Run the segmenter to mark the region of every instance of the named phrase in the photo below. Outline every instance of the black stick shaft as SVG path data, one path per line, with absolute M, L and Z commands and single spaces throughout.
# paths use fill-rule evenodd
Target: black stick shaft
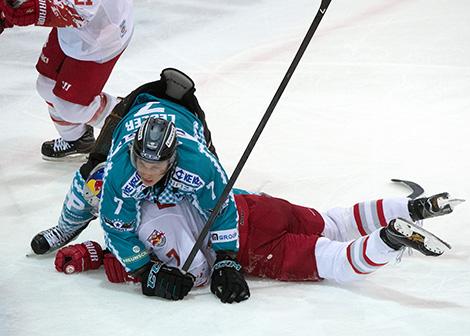
M 285 75 L 265 113 L 242 156 L 229 180 L 220 197 L 207 222 L 201 231 L 198 238 L 191 251 L 182 268 L 183 272 L 187 272 L 198 251 L 201 247 L 220 210 L 228 195 L 232 189 L 238 177 L 254 147 L 269 119 L 278 102 L 308 46 L 326 11 L 332 0 L 322 0 L 320 7 L 310 27 Z

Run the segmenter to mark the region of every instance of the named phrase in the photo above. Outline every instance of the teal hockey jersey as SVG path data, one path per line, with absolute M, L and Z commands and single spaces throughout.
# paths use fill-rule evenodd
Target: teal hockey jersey
M 136 233 L 140 220 L 141 201 L 148 200 L 159 206 L 176 203 L 184 199 L 189 200 L 206 220 L 209 216 L 228 181 L 226 173 L 218 160 L 207 148 L 204 136 L 202 123 L 193 113 L 178 104 L 146 94 L 141 94 L 137 98 L 133 106 L 114 131 L 112 146 L 107 159 L 100 205 L 100 220 L 105 233 L 105 241 L 108 247 L 125 266 L 127 271 L 135 271 L 150 261 L 149 255 Z M 148 187 L 143 184 L 140 177 L 130 159 L 130 148 L 136 131 L 148 117 L 159 117 L 173 122 L 177 129 L 177 163 L 168 175 L 163 186 Z M 232 191 L 209 232 L 213 250 L 238 251 L 238 215 Z

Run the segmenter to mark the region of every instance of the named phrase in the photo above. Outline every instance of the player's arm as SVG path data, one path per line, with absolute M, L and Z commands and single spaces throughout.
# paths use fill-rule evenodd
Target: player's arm
M 100 221 L 105 234 L 105 241 L 107 246 L 125 267 L 127 271 L 133 272 L 150 262 L 150 258 L 143 243 L 139 241 L 136 231 L 138 225 L 139 211 L 139 202 L 132 197 L 123 195 L 123 188 L 125 184 L 129 184 L 129 175 L 124 172 L 118 162 L 111 161 L 106 172 L 102 191 L 100 209 Z
M 138 238 L 136 231 L 139 224 L 137 220 L 140 219 L 140 203 L 131 197 L 124 197 L 122 190 L 127 186 L 132 187 L 132 177 L 120 183 L 122 179 L 121 170 L 110 168 L 104 182 L 100 213 L 101 221 L 105 234 L 105 240 L 109 249 L 132 277 L 140 279 L 142 288 L 142 293 L 147 296 L 156 296 L 171 300 L 182 300 L 192 288 L 195 278 L 189 273 L 183 273 L 177 268 L 168 266 L 158 260 L 151 259 L 144 245 Z M 109 279 L 110 268 L 105 264 L 106 271 Z M 117 263 L 108 263 L 113 266 Z
M 16 26 L 26 26 L 31 25 L 53 27 L 72 27 L 76 28 L 81 27 L 93 16 L 96 8 L 100 0 L 90 0 L 76 1 L 62 0 L 0 0 L 0 9 L 4 14 L 6 22 Z
M 225 201 L 210 230 L 209 237 L 211 241 L 213 250 L 217 252 L 219 251 L 232 254 L 233 256 L 237 256 L 239 242 L 238 231 L 238 214 L 232 190 Z M 205 161 L 205 167 L 201 170 L 204 181 L 204 185 L 198 189 L 196 194 L 199 203 L 208 216 L 217 203 L 228 181 L 228 178 L 219 161 L 213 155 L 208 155 Z
M 236 257 L 238 250 L 239 241 L 238 228 L 238 214 L 233 193 L 230 193 L 210 230 L 209 236 L 214 250 L 217 256 L 213 268 L 213 272 L 211 278 L 211 291 L 224 303 L 240 302 L 246 300 L 250 297 L 250 293 L 248 285 L 244 277 L 241 266 Z M 227 177 L 219 162 L 214 156 L 210 156 L 212 177 L 198 190 L 200 203 L 205 209 L 212 209 L 214 208 L 228 181 Z

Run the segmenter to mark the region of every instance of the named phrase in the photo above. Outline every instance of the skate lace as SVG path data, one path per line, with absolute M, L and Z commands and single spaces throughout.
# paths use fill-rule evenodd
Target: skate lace
M 75 232 L 65 233 L 61 231 L 58 227 L 54 227 L 54 228 L 49 229 L 42 232 L 42 234 L 49 244 L 51 248 L 62 244 L 74 236 Z
M 55 152 L 62 151 L 64 151 L 72 147 L 71 146 L 68 141 L 66 141 L 62 138 L 57 138 L 59 139 L 54 139 L 54 144 L 53 148 Z

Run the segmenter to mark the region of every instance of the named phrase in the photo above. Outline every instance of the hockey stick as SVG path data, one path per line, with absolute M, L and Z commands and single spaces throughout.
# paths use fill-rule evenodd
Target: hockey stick
M 392 182 L 401 183 L 403 184 L 412 190 L 412 192 L 410 195 L 406 196 L 411 199 L 414 199 L 420 196 L 424 193 L 424 189 L 418 184 L 414 182 L 405 180 L 397 179 L 391 179 Z
M 202 246 L 204 240 L 207 235 L 221 208 L 232 188 L 260 136 L 280 98 L 302 57 L 322 19 L 331 1 L 332 0 L 321 0 L 320 7 L 289 68 L 271 101 L 268 107 L 252 137 L 235 169 L 217 202 L 213 210 L 201 232 L 182 268 L 183 272 L 187 272 L 198 251 Z

